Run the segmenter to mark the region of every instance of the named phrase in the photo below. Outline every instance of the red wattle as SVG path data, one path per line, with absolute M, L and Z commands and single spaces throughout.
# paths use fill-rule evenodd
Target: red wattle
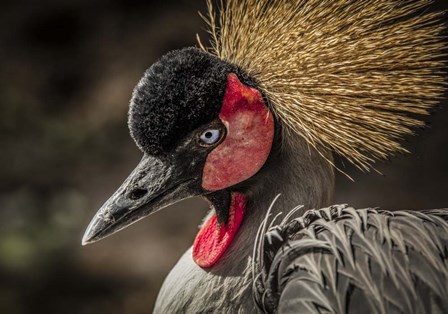
M 193 246 L 193 259 L 198 266 L 205 268 L 213 266 L 222 256 L 233 240 L 240 226 L 244 216 L 246 204 L 244 195 L 240 193 L 231 193 L 231 203 L 229 211 L 229 218 L 227 224 L 219 224 L 217 218 L 216 214 L 209 218 L 202 227 L 196 237 Z

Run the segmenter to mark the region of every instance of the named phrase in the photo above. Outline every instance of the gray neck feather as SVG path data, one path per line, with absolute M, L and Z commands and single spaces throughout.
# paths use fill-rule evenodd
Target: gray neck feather
M 328 206 L 332 201 L 334 186 L 334 174 L 332 166 L 302 140 L 296 139 L 283 143 L 281 149 L 273 149 L 274 154 L 261 172 L 252 179 L 246 194 L 248 201 L 244 221 L 232 244 L 217 265 L 209 269 L 200 269 L 191 259 L 191 249 L 186 252 L 173 269 L 166 279 L 158 297 L 154 313 L 196 313 L 215 312 L 219 309 L 219 313 L 249 313 L 256 312 L 252 297 L 252 278 L 250 272 L 253 248 L 257 231 L 275 197 L 281 194 L 272 210 L 273 216 L 282 211 L 286 213 L 298 205 L 303 205 L 303 210 Z M 326 157 L 331 158 L 330 153 Z
M 331 205 L 334 189 L 334 174 L 333 167 L 302 139 L 295 137 L 283 143 L 280 149 L 275 150 L 275 155 L 271 157 L 268 166 L 257 175 L 254 183 L 246 194 L 248 198 L 248 215 L 254 216 L 253 219 L 244 220 L 249 224 L 255 224 L 257 228 L 264 218 L 265 214 L 274 198 L 279 194 L 281 194 L 272 210 L 273 214 L 283 211 L 289 212 L 293 208 L 299 205 L 303 205 L 303 211 L 308 209 L 319 208 Z M 331 154 L 327 153 L 326 159 L 332 160 Z

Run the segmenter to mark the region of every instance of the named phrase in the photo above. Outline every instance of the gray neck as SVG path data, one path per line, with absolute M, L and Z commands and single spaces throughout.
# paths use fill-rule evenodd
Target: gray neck
M 280 212 L 287 213 L 298 205 L 303 205 L 303 209 L 297 213 L 302 214 L 305 210 L 324 207 L 331 205 L 334 191 L 334 170 L 330 163 L 326 160 L 314 149 L 308 146 L 306 142 L 300 138 L 294 137 L 295 138 L 283 143 L 281 148 L 273 151 L 277 152 L 275 156 L 271 156 L 266 167 L 258 174 L 246 195 L 248 199 L 247 215 L 245 218 L 245 228 L 258 227 L 261 222 L 264 218 L 269 206 L 277 195 L 281 194 L 270 212 L 274 215 Z M 332 160 L 331 153 L 327 153 L 325 156 L 328 160 Z
M 273 149 L 278 155 L 269 157 L 268 165 L 249 182 L 249 188 L 245 192 L 247 199 L 246 213 L 242 224 L 230 247 L 217 264 L 207 271 L 211 277 L 206 278 L 217 283 L 227 280 L 228 276 L 237 278 L 235 282 L 241 286 L 240 290 L 250 295 L 252 278 L 250 271 L 253 249 L 257 232 L 276 196 L 281 193 L 271 210 L 271 218 L 281 212 L 285 215 L 297 206 L 303 206 L 301 210 L 297 211 L 296 215 L 300 215 L 308 209 L 317 209 L 331 205 L 334 187 L 334 171 L 330 163 L 317 153 L 314 149 L 310 149 L 303 140 L 299 139 L 292 142 L 284 143 L 281 149 Z M 329 155 L 325 157 L 331 160 Z
M 166 279 L 158 298 L 154 313 L 253 313 L 257 312 L 252 296 L 252 275 L 250 270 L 252 266 L 252 253 L 257 231 L 275 197 L 282 193 L 272 210 L 273 215 L 281 211 L 286 213 L 298 205 L 304 205 L 302 212 L 307 209 L 324 207 L 330 204 L 333 195 L 334 175 L 331 165 L 315 151 L 311 149 L 301 140 L 284 143 L 281 149 L 272 148 L 276 155 L 270 157 L 264 168 L 246 185 L 245 194 L 248 200 L 245 217 L 238 233 L 227 251 L 217 264 L 208 269 L 202 269 L 193 262 L 190 250 L 185 253 Z

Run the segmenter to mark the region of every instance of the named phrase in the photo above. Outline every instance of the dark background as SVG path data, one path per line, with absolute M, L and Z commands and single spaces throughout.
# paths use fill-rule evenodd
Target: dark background
M 87 247 L 80 247 L 83 231 L 98 208 L 114 191 L 137 163 L 141 156 L 128 134 L 126 123 L 127 108 L 132 89 L 144 70 L 159 57 L 170 50 L 195 44 L 195 33 L 200 32 L 204 40 L 203 23 L 197 14 L 198 9 L 204 12 L 204 1 L 104 0 L 53 0 L 29 1 L 2 1 L 0 12 L 0 313 L 149 313 L 163 279 L 182 253 L 193 241 L 197 226 L 206 210 L 205 204 L 197 200 L 186 201 L 152 216 L 108 239 Z M 378 163 L 376 168 L 384 174 L 362 174 L 350 167 L 344 169 L 357 180 L 355 184 L 339 174 L 337 180 L 336 202 L 359 206 L 379 206 L 390 209 L 422 209 L 448 206 L 448 110 L 444 101 L 436 114 L 427 119 L 431 126 L 405 144 L 414 154 L 393 158 L 389 163 Z M 434 8 L 448 8 L 445 0 L 435 2 Z

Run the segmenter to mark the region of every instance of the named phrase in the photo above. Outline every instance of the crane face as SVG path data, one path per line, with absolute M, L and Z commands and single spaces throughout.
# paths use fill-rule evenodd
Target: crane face
M 120 230 L 136 221 L 169 205 L 192 196 L 202 196 L 208 200 L 215 212 L 206 230 L 201 230 L 195 243 L 198 264 L 205 267 L 212 266 L 225 251 L 232 241 L 243 219 L 246 200 L 243 183 L 254 176 L 262 169 L 269 157 L 274 139 L 275 127 L 274 119 L 254 81 L 237 67 L 195 48 L 188 48 L 167 54 L 149 68 L 135 88 L 131 100 L 128 123 L 131 135 L 143 153 L 143 158 L 135 169 L 119 188 L 101 208 L 90 224 L 83 239 L 84 244 L 97 241 Z M 209 251 L 215 252 L 213 259 L 208 259 Z

